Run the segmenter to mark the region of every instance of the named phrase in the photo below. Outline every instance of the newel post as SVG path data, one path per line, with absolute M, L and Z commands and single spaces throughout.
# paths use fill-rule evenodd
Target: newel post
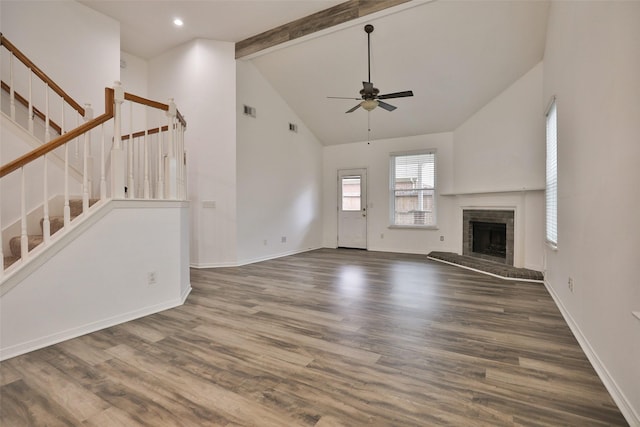
M 167 199 L 177 199 L 177 168 L 175 144 L 176 140 L 176 123 L 177 109 L 173 98 L 170 98 L 168 103 L 169 107 L 167 111 L 168 131 L 168 169 L 165 178 L 168 189 Z
M 124 101 L 124 91 L 119 81 L 115 81 L 114 86 L 114 132 L 113 136 L 114 140 L 111 152 L 111 195 L 113 199 L 125 199 L 125 160 L 122 145 L 121 132 L 121 106 Z

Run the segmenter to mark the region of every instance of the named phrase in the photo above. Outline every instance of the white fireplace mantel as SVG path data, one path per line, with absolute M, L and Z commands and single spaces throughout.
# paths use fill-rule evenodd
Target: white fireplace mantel
M 444 192 L 439 194 L 442 196 L 468 196 L 485 195 L 498 194 L 515 193 L 532 192 L 536 192 L 545 191 L 545 187 L 539 188 L 531 188 L 521 187 L 523 188 L 511 189 L 504 189 L 482 190 L 465 191 L 449 192 Z

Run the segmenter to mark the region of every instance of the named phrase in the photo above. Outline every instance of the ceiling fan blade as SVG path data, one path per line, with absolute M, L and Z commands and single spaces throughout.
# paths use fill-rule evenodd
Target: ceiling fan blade
M 329 96 L 326 98 L 335 99 L 342 99 L 357 100 L 361 100 L 361 98 L 347 97 L 337 97 Z
M 389 104 L 382 101 L 378 101 L 378 106 L 388 111 L 392 111 L 396 109 L 397 107 L 394 106 Z
M 350 113 L 353 112 L 359 108 L 360 108 L 361 104 L 357 104 L 356 106 L 347 111 L 346 112 L 346 113 Z
M 394 98 L 409 97 L 413 96 L 413 92 L 411 91 L 401 91 L 403 92 L 399 92 L 393 93 L 380 95 L 376 98 L 381 99 L 389 99 Z

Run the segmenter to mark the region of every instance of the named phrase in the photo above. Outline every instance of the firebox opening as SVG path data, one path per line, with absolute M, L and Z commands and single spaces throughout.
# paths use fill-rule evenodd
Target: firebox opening
M 479 254 L 506 259 L 507 253 L 507 247 L 506 224 L 502 223 L 491 223 L 475 221 L 471 221 L 472 233 L 472 251 Z

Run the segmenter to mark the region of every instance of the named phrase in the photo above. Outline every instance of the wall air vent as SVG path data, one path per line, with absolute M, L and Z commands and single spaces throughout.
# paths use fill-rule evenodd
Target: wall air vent
M 298 128 L 297 124 L 289 123 L 289 130 L 293 132 L 298 132 Z
M 255 108 L 250 106 L 244 105 L 243 108 L 243 114 L 254 118 L 256 117 L 256 110 Z

